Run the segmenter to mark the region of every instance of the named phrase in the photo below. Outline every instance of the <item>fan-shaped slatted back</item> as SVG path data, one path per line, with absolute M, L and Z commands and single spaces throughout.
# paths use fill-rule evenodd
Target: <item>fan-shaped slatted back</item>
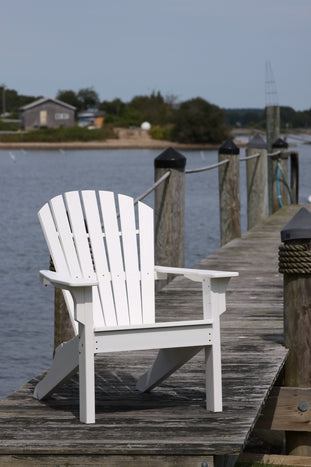
M 143 203 L 138 203 L 138 213 L 135 213 L 133 199 L 124 195 L 118 195 L 119 217 L 117 213 L 114 194 L 106 191 L 73 191 L 56 197 L 42 207 L 38 214 L 56 271 L 79 278 L 96 277 L 99 282 L 98 287 L 93 287 L 94 327 L 145 324 L 155 322 L 154 305 L 154 248 L 153 225 L 153 210 Z M 73 319 L 73 302 L 69 292 L 63 291 L 68 310 L 76 330 L 76 324 Z

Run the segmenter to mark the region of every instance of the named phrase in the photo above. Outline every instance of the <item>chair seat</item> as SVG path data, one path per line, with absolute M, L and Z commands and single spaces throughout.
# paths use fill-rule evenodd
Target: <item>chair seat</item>
M 191 326 L 206 325 L 214 323 L 212 319 L 204 319 L 202 320 L 186 320 L 182 321 L 160 322 L 147 324 L 135 325 L 128 325 L 108 327 L 101 326 L 99 327 L 94 327 L 94 333 L 100 332 L 104 332 L 133 330 L 143 330 L 159 328 L 169 328 L 177 326 Z

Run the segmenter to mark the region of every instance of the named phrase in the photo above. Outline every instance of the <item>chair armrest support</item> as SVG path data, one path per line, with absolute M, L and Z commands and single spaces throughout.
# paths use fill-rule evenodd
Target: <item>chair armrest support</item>
M 202 282 L 206 279 L 229 278 L 238 276 L 239 274 L 238 272 L 218 271 L 210 270 L 206 270 L 186 268 L 181 268 L 162 266 L 155 266 L 155 279 L 166 279 L 167 274 L 182 275 L 190 280 L 198 282 Z
M 40 279 L 44 285 L 54 285 L 54 287 L 67 290 L 71 293 L 74 303 L 74 319 L 85 326 L 88 326 L 89 329 L 93 329 L 93 310 L 92 287 L 97 285 L 98 283 L 97 279 L 85 278 L 76 278 L 52 271 L 46 270 L 40 270 Z
M 233 272 L 221 271 L 180 268 L 161 266 L 155 266 L 155 275 L 156 279 L 166 279 L 167 274 L 182 275 L 186 278 L 196 282 L 200 282 L 202 284 L 203 306 L 203 315 L 204 319 L 211 319 L 213 320 L 220 316 L 226 309 L 226 298 L 225 294 L 227 286 L 231 277 L 235 277 L 240 274 L 237 272 Z
M 56 272 L 48 270 L 40 270 L 40 278 L 41 282 L 45 285 L 53 285 L 57 288 L 65 289 L 66 290 L 70 290 L 77 287 L 87 287 L 96 286 L 98 283 L 97 279 L 85 278 L 76 278 L 69 276 Z

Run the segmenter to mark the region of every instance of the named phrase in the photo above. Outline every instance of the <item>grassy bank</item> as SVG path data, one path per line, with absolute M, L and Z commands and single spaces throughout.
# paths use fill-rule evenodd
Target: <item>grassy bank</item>
M 17 132 L 13 134 L 0 134 L 0 143 L 21 143 L 25 142 L 40 143 L 79 142 L 104 141 L 115 138 L 117 137 L 112 127 L 106 126 L 100 129 L 89 130 L 89 129 L 77 127 L 61 128 L 56 129 L 50 128 L 40 129 L 27 132 Z

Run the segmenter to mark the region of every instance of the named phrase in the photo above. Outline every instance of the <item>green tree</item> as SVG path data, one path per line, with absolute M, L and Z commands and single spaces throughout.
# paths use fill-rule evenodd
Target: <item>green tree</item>
M 280 109 L 280 116 L 281 124 L 282 128 L 305 128 L 311 126 L 311 114 L 307 111 L 296 111 L 290 107 L 286 106 L 282 106 Z
M 56 97 L 56 99 L 57 99 L 70 105 L 76 107 L 79 111 L 80 107 L 80 101 L 76 93 L 72 90 L 58 90 Z
M 80 103 L 80 109 L 83 110 L 87 110 L 93 108 L 98 108 L 100 102 L 99 97 L 96 91 L 91 87 L 87 88 L 83 88 L 79 90 L 77 96 Z
M 159 125 L 167 123 L 168 115 L 169 111 L 169 107 L 160 92 L 152 92 L 151 96 L 135 96 L 129 104 L 128 109 L 133 115 L 137 115 L 140 124 L 144 121 L 149 121 L 153 125 Z
M 228 131 L 225 122 L 225 114 L 223 110 L 199 97 L 183 102 L 175 112 L 174 115 L 174 127 L 172 131 L 172 136 L 175 141 L 187 143 L 219 143 L 228 137 Z
M 0 86 L 0 113 L 4 112 L 9 113 L 14 117 L 18 118 L 18 112 L 19 108 L 32 102 L 40 98 L 41 97 L 19 95 L 16 90 L 7 88 L 6 87 L 3 95 L 3 86 Z M 5 110 L 3 107 L 4 101 L 3 102 L 3 96 L 5 101 Z
M 167 125 L 172 119 L 173 110 L 176 106 L 176 96 L 168 96 L 165 100 L 160 92 L 152 92 L 150 96 L 144 95 L 135 96 L 130 102 L 126 103 L 122 102 L 119 98 L 112 101 L 105 101 L 101 102 L 99 109 L 105 112 L 105 122 L 121 126 L 140 126 L 143 121 L 149 121 L 153 126 L 158 125 Z
M 4 91 L 3 89 L 3 85 L 0 89 L 1 103 L 1 113 L 6 112 L 6 113 L 10 113 L 15 111 L 18 109 L 19 105 L 18 93 L 14 90 L 8 89 L 6 87 Z
M 112 101 L 105 101 L 101 102 L 99 106 L 99 110 L 103 111 L 105 114 L 105 122 L 108 123 L 112 123 L 118 125 L 122 124 L 123 118 L 124 118 L 124 114 L 127 104 L 123 103 L 121 99 L 117 98 Z
M 234 127 L 248 127 L 265 128 L 265 112 L 264 108 L 260 109 L 255 109 L 242 108 L 240 109 L 225 109 L 226 121 L 227 124 Z

